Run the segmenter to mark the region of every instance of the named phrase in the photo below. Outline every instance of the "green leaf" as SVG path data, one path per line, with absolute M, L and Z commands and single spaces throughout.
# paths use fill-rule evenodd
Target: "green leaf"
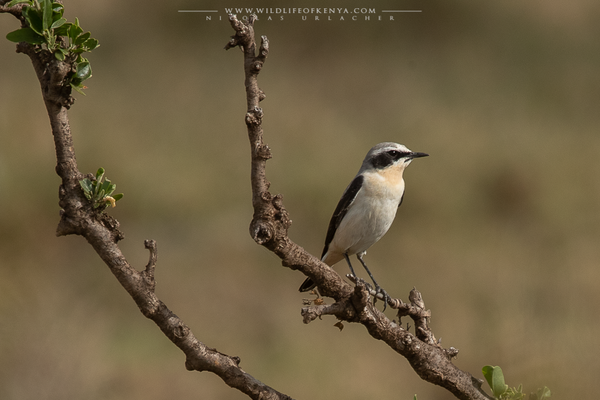
M 495 397 L 499 397 L 507 391 L 508 387 L 505 383 L 503 373 L 500 367 L 498 366 L 493 367 L 488 365 L 482 368 L 483 374 L 487 381 Z
M 74 42 L 74 44 L 78 46 L 84 43 L 84 42 L 90 38 L 91 34 L 89 31 L 78 36 Z
M 40 35 L 43 35 L 43 29 L 42 16 L 40 12 L 32 7 L 27 6 L 23 8 L 22 12 L 29 25 L 34 31 Z
M 9 41 L 16 42 L 25 42 L 36 45 L 37 44 L 41 44 L 45 41 L 44 37 L 36 33 L 35 31 L 28 27 L 23 28 L 7 33 L 6 37 Z
M 100 209 L 101 212 L 109 206 L 115 207 L 117 201 L 123 198 L 123 193 L 112 196 L 112 194 L 116 188 L 116 184 L 112 184 L 110 180 L 105 178 L 105 171 L 103 168 L 99 168 L 96 173 L 95 181 L 92 181 L 88 178 L 81 180 L 80 183 L 86 197 L 92 202 L 95 209 Z
M 51 26 L 51 29 L 59 28 L 60 27 L 68 21 L 64 18 L 61 18 L 54 21 Z M 57 34 L 56 32 L 55 30 L 55 34 Z
M 68 32 L 72 24 L 72 23 L 67 22 L 59 27 L 55 28 L 54 33 L 58 36 L 68 36 Z
M 482 368 L 482 372 L 489 386 L 492 387 L 493 382 L 492 380 L 494 367 L 490 366 L 491 365 L 487 365 Z
M 77 64 L 76 70 L 75 77 L 79 82 L 82 82 L 91 77 L 92 73 L 91 67 L 89 62 L 86 61 L 81 63 Z
M 90 38 L 83 43 L 84 48 L 87 49 L 84 51 L 88 51 L 88 52 L 93 50 L 99 46 L 99 41 L 93 38 Z
M 64 12 L 64 7 L 61 3 L 53 2 L 52 4 L 53 16 L 53 20 L 57 20 L 57 19 L 61 18 Z M 56 14 L 58 14 L 58 17 L 56 17 Z
M 103 182 L 102 187 L 103 192 L 104 190 L 105 195 L 111 195 L 114 190 L 115 190 L 116 186 L 117 185 L 111 184 L 110 180 L 107 179 Z
M 65 49 L 58 49 L 58 50 L 54 52 L 54 54 L 55 58 L 61 61 L 64 61 L 65 57 Z
M 101 166 L 97 171 L 96 174 L 96 178 L 97 182 L 100 182 L 102 179 L 104 175 L 105 171 Z
M 52 16 L 53 11 L 52 8 L 52 4 L 51 0 L 41 0 L 42 16 L 42 27 L 44 31 L 49 29 L 51 26 L 53 21 Z
M 84 192 L 84 194 L 88 200 L 91 200 L 93 189 L 92 182 L 87 178 L 84 179 L 79 181 L 80 185 L 82 188 Z
M 31 0 L 13 0 L 6 4 L 6 7 L 11 7 L 17 4 L 24 3 L 29 3 L 31 6 Z
M 92 182 L 88 178 L 84 178 L 86 179 L 80 180 L 80 184 L 83 189 L 88 192 L 92 192 L 93 188 L 92 186 Z
M 83 32 L 82 28 L 79 27 L 78 24 L 71 24 L 70 29 L 69 27 L 68 35 L 72 42 L 74 43 L 77 37 Z
M 70 84 L 73 89 L 74 89 L 81 94 L 85 96 L 86 96 L 85 92 L 83 92 L 84 87 L 80 84 L 76 85 L 72 82 Z
M 537 399 L 540 400 L 546 399 L 551 397 L 551 392 L 549 388 L 545 386 L 543 388 L 539 388 L 536 393 L 537 395 Z
M 517 388 L 508 388 L 508 390 L 502 395 L 502 399 L 511 400 L 522 400 L 525 396 L 525 395 L 522 391 L 522 385 L 518 385 L 520 386 Z

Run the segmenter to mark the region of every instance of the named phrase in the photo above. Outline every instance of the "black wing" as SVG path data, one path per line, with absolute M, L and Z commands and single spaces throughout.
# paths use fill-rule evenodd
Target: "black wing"
M 333 239 L 336 231 L 351 205 L 355 199 L 362 186 L 364 179 L 363 175 L 358 175 L 345 190 L 336 208 L 330 221 L 326 237 L 325 244 L 321 258 L 327 253 L 329 245 Z
M 351 183 L 344 192 L 338 204 L 330 221 L 326 237 L 325 244 L 321 258 L 327 253 L 329 245 L 333 239 L 336 231 L 351 205 L 355 199 L 362 186 L 364 179 L 363 175 L 358 175 Z M 305 280 L 299 289 L 300 292 L 306 292 L 312 290 L 316 285 L 310 277 Z

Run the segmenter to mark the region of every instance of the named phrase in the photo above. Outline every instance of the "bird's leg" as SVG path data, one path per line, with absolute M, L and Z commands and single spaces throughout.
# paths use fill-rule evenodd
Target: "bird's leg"
M 383 308 L 383 312 L 386 309 L 388 301 L 391 300 L 391 299 L 387 292 L 382 288 L 379 285 L 374 278 L 363 259 L 364 253 L 359 253 L 358 252 L 357 257 L 370 277 L 373 282 L 375 286 L 375 291 L 382 294 L 384 303 Z M 376 298 L 373 300 L 376 301 Z
M 348 253 L 344 253 L 344 256 L 349 266 L 351 273 L 351 275 L 357 279 L 357 281 L 359 281 L 363 283 L 370 289 L 371 287 L 371 285 L 363 280 L 363 279 L 358 277 L 355 272 L 352 266 L 348 255 L 346 254 Z
M 348 255 L 347 253 L 344 253 L 344 256 L 347 262 L 350 269 L 351 273 L 354 277 L 358 277 L 357 276 L 353 268 Z

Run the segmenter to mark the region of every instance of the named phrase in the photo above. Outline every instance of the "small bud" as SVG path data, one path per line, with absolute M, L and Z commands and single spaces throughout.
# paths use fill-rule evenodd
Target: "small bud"
M 104 201 L 109 202 L 111 204 L 112 208 L 116 207 L 116 201 L 113 197 L 109 196 L 105 196 L 107 197 L 104 197 Z

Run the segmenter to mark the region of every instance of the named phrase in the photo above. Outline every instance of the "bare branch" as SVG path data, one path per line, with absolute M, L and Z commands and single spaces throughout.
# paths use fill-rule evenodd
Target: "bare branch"
M 11 7 L 7 7 L 6 5 L 11 0 L 0 0 L 0 13 L 10 13 L 23 22 L 24 20 L 22 17 L 22 8 L 23 8 L 25 4 L 18 4 Z
M 207 371 L 215 373 L 228 385 L 241 391 L 253 399 L 276 399 L 285 400 L 290 398 L 257 380 L 240 368 L 240 358 L 227 355 L 205 345 L 194 336 L 189 327 L 162 302 L 154 293 L 155 285 L 154 272 L 157 261 L 156 241 L 150 240 L 145 241 L 145 246 L 150 252 L 149 262 L 143 271 L 139 272 L 128 263 L 117 244 L 124 236 L 120 230 L 118 221 L 92 206 L 91 202 L 87 200 L 78 182 L 85 176 L 78 170 L 67 111 L 74 102 L 67 77 L 73 70 L 73 65 L 66 61 L 59 61 L 52 54 L 38 46 L 22 43 L 17 44 L 17 51 L 26 54 L 30 57 L 42 89 L 42 94 L 48 113 L 54 139 L 57 161 L 56 171 L 62 180 L 59 192 L 59 204 L 61 208 L 61 219 L 57 228 L 57 236 L 76 234 L 84 237 L 106 264 L 122 286 L 131 296 L 144 316 L 152 320 L 171 341 L 185 353 L 186 359 L 185 365 L 188 370 Z M 21 19 L 21 8 L 17 9 L 4 7 L 5 0 L 1 0 L 1 12 L 9 12 Z
M 302 308 L 301 313 L 303 317 L 303 322 L 307 324 L 318 318 L 324 315 L 333 315 L 338 316 L 338 315 L 348 311 L 350 309 L 347 304 L 337 302 L 330 305 L 324 304 L 319 305 L 315 306 L 307 307 Z M 353 318 L 350 315 L 343 319 L 346 320 Z
M 481 389 L 481 381 L 473 378 L 469 373 L 462 371 L 452 364 L 451 359 L 458 353 L 456 349 L 444 350 L 436 340 L 428 325 L 431 313 L 426 310 L 420 293 L 414 288 L 409 297 L 410 305 L 398 299 L 389 300 L 388 304 L 398 310 L 398 317 L 409 316 L 415 321 L 416 336 L 390 320 L 372 304 L 373 295 L 377 296 L 362 280 L 354 280 L 355 287 L 351 288 L 337 273 L 288 238 L 287 234 L 291 221 L 283 203 L 281 195 L 273 195 L 268 191 L 270 185 L 266 177 L 266 161 L 271 158 L 271 151 L 263 141 L 262 121 L 264 114 L 259 105 L 264 96 L 258 86 L 257 76 L 263 67 L 268 53 L 268 42 L 264 35 L 258 56 L 254 36 L 255 15 L 241 22 L 235 15 L 229 15 L 230 23 L 236 33 L 224 48 L 228 49 L 238 46 L 243 50 L 247 107 L 245 120 L 251 147 L 252 163 L 251 180 L 254 214 L 250 226 L 250 234 L 255 241 L 280 257 L 284 266 L 299 270 L 314 280 L 323 295 L 335 299 L 335 303 L 331 305 L 320 304 L 302 309 L 303 321 L 308 323 L 323 315 L 334 315 L 342 321 L 362 323 L 373 338 L 384 341 L 395 351 L 407 358 L 413 368 L 422 379 L 446 388 L 459 399 L 490 399 Z

